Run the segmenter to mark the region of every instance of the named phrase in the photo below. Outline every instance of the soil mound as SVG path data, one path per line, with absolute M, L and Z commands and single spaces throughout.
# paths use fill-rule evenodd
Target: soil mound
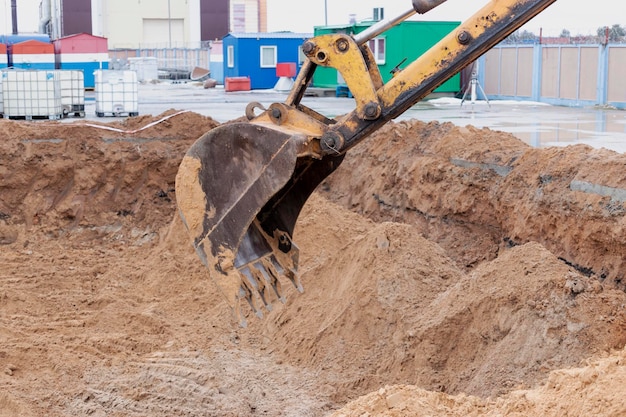
M 509 134 L 470 127 L 459 128 L 449 123 L 400 122 L 389 124 L 348 154 L 342 165 L 326 182 L 324 196 L 377 221 L 391 219 L 413 225 L 429 239 L 438 243 L 456 260 L 459 266 L 470 269 L 481 261 L 494 259 L 503 247 L 538 241 L 556 255 L 586 274 L 595 276 L 604 283 L 625 289 L 626 217 L 626 155 L 581 145 L 558 148 L 533 149 Z
M 331 417 L 360 417 L 364 415 L 382 415 L 392 417 L 405 417 L 429 415 L 435 417 L 470 417 L 477 416 L 494 417 L 504 415 L 534 417 L 560 417 L 566 415 L 620 416 L 626 414 L 626 401 L 623 394 L 623 387 L 626 382 L 626 351 L 621 351 L 597 360 L 590 361 L 583 367 L 551 372 L 546 384 L 531 390 L 516 390 L 496 400 L 490 400 L 464 395 L 450 396 L 442 393 L 430 392 L 414 386 L 387 386 L 360 398 L 341 409 L 331 414 Z
M 46 122 L 17 122 L 0 119 L 0 135 L 5 138 L 0 144 L 0 218 L 5 227 L 0 228 L 0 241 L 11 242 L 17 238 L 14 226 L 23 223 L 27 229 L 34 225 L 45 228 L 51 233 L 89 229 L 96 233 L 102 226 L 118 227 L 128 215 L 133 215 L 132 224 L 138 228 L 154 225 L 159 226 L 169 221 L 174 195 L 174 180 L 181 158 L 192 143 L 203 134 L 218 125 L 213 119 L 189 112 L 182 113 L 171 111 L 155 117 L 143 116 L 127 119 L 125 123 L 105 124 Z M 146 129 L 135 131 L 139 126 L 151 126 Z
M 444 124 L 392 123 L 369 142 L 350 153 L 342 168 L 307 202 L 293 237 L 300 248 L 303 295 L 289 287 L 286 305 L 276 305 L 263 321 L 249 316 L 249 329 L 238 329 L 226 304 L 193 250 L 175 208 L 174 180 L 180 159 L 194 140 L 216 125 L 211 118 L 173 111 L 160 116 L 129 119 L 127 123 L 97 127 L 53 122 L 35 123 L 0 120 L 0 130 L 6 139 L 0 145 L 0 411 L 0 415 L 40 416 L 117 415 L 324 416 L 371 392 L 336 415 L 419 415 L 417 409 L 472 415 L 483 412 L 557 415 L 555 410 L 612 416 L 624 411 L 624 400 L 610 389 L 607 378 L 615 378 L 614 390 L 622 386 L 626 337 L 626 296 L 620 282 L 624 216 L 620 190 L 624 185 L 622 155 L 578 147 L 537 152 L 505 134 Z
M 530 387 L 544 378 L 549 370 L 571 366 L 596 353 L 623 346 L 626 341 L 624 302 L 626 298 L 622 291 L 605 288 L 595 279 L 581 274 L 535 242 L 503 250 L 498 258 L 482 264 L 469 274 L 459 269 L 438 245 L 425 239 L 408 224 L 382 223 L 355 234 L 360 222 L 346 219 L 341 225 L 323 224 L 338 209 L 316 198 L 304 215 L 302 234 L 306 236 L 303 264 L 312 266 L 302 276 L 307 292 L 291 299 L 288 307 L 274 312 L 264 324 L 263 334 L 269 340 L 281 342 L 274 349 L 282 353 L 290 364 L 330 370 L 342 377 L 333 399 L 341 403 L 359 392 L 374 390 L 381 386 L 409 381 L 430 390 L 494 397 L 521 385 Z M 333 248 L 331 236 L 341 234 L 346 245 Z M 311 253 L 310 237 L 324 245 Z

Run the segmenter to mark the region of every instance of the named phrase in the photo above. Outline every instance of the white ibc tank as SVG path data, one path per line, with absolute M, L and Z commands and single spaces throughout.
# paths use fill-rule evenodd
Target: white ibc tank
M 2 116 L 4 112 L 3 96 L 3 92 L 2 81 L 3 81 L 2 72 L 0 72 L 0 116 Z
M 3 110 L 5 118 L 44 118 L 56 119 L 61 117 L 63 112 L 61 99 L 60 78 L 58 72 L 54 70 L 9 70 L 2 72 Z
M 134 116 L 138 115 L 138 86 L 137 75 L 135 71 L 123 70 L 98 70 L 94 72 L 95 82 L 96 115 L 99 117 L 108 116 L 119 116 L 123 115 Z
M 132 57 L 128 58 L 129 68 L 137 73 L 138 81 L 145 81 L 158 80 L 158 63 L 156 57 Z
M 84 73 L 80 70 L 58 70 L 60 76 L 61 90 L 61 96 L 63 111 L 65 115 L 76 115 L 84 117 L 85 96 Z

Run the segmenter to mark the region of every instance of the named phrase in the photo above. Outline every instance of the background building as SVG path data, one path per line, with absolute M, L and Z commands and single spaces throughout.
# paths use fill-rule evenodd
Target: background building
M 230 32 L 265 32 L 267 28 L 267 9 L 266 0 L 139 0 L 135 1 L 121 0 L 41 0 L 39 10 L 40 19 L 39 32 L 49 34 L 52 40 L 80 33 L 84 33 L 107 38 L 111 49 L 130 48 L 198 48 L 203 42 L 219 40 Z

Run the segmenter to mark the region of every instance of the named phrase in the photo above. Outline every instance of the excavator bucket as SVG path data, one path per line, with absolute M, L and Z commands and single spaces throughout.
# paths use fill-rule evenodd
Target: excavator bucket
M 242 122 L 223 125 L 209 132 L 195 142 L 183 159 L 176 178 L 176 194 L 179 213 L 193 240 L 193 245 L 202 262 L 209 268 L 209 274 L 223 293 L 242 326 L 247 325 L 240 308 L 240 301 L 245 299 L 257 316 L 262 317 L 262 308 L 269 310 L 275 300 L 285 301 L 281 281 L 285 277 L 301 292 L 302 286 L 297 272 L 299 252 L 292 240 L 293 230 L 299 213 L 307 199 L 321 181 L 337 168 L 344 156 L 326 158 L 322 160 L 298 156 L 298 137 L 276 127 L 269 127 Z

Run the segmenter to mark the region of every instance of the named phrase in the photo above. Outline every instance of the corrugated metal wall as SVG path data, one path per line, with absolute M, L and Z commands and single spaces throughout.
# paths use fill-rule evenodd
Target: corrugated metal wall
M 63 0 L 62 5 L 62 21 L 61 36 L 66 36 L 74 34 L 83 33 L 92 34 L 92 18 L 91 1 L 81 0 Z
M 201 24 L 201 40 L 206 41 L 210 41 L 223 38 L 229 31 L 229 0 L 201 0 L 200 4 Z

